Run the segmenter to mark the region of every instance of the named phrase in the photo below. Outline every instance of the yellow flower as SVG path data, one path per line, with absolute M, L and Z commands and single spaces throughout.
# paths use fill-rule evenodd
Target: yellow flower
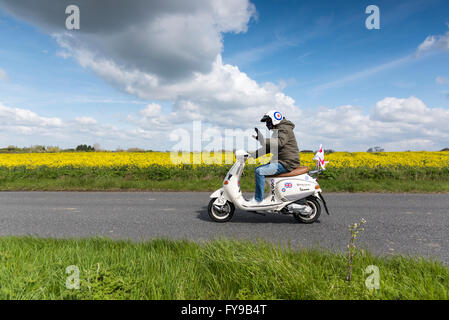
M 196 165 L 220 165 L 232 163 L 235 159 L 231 152 L 219 153 L 207 152 L 186 154 L 182 157 L 171 157 L 169 152 L 140 152 L 135 153 L 129 152 L 78 152 L 66 153 L 60 153 L 0 154 L 0 166 L 9 168 L 20 167 L 34 168 L 39 166 L 58 167 L 70 166 L 77 167 L 110 167 L 133 166 L 143 168 L 151 165 L 178 166 L 184 162 Z M 373 168 L 378 167 L 424 167 L 445 168 L 449 167 L 449 152 L 393 152 L 373 153 L 357 152 L 353 153 L 338 152 L 326 155 L 325 160 L 330 162 L 326 168 L 339 168 L 348 167 L 352 168 L 361 167 Z M 313 153 L 300 154 L 301 164 L 305 166 L 314 167 Z M 256 160 L 251 158 L 247 163 L 259 165 L 269 163 L 271 156 L 266 155 Z M 177 159 L 183 161 L 172 161 Z

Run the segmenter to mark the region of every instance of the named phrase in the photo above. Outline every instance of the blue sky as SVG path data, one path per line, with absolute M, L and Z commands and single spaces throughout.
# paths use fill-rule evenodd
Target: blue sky
M 289 84 L 285 92 L 306 107 L 314 108 L 321 105 L 334 106 L 351 103 L 373 106 L 377 101 L 386 96 L 405 96 L 416 95 L 422 97 L 429 105 L 437 107 L 448 107 L 448 101 L 444 94 L 438 93 L 439 89 L 435 82 L 436 75 L 449 76 L 449 67 L 446 71 L 442 66 L 449 66 L 449 57 L 446 53 L 409 62 L 337 87 L 313 94 L 314 89 L 320 86 L 393 61 L 414 54 L 418 46 L 429 35 L 440 34 L 448 31 L 449 5 L 448 1 L 329 1 L 311 2 L 297 1 L 255 1 L 259 18 L 251 23 L 248 31 L 244 36 L 230 34 L 225 36 L 224 61 L 236 64 L 253 78 L 259 82 L 284 80 Z M 381 30 L 367 30 L 364 23 L 367 16 L 364 8 L 373 3 L 377 4 L 381 11 Z
M 136 29 L 136 37 L 130 45 L 120 38 L 120 32 L 134 25 L 125 17 L 117 23 L 117 30 L 96 32 L 83 29 L 83 12 L 90 9 L 80 0 L 81 16 L 81 30 L 72 37 L 64 29 L 64 12 L 58 17 L 45 16 L 35 9 L 6 0 L 0 0 L 0 108 L 0 144 L 25 146 L 39 144 L 73 147 L 81 143 L 98 143 L 108 149 L 135 147 L 167 150 L 174 144 L 166 138 L 178 130 L 190 130 L 193 120 L 202 120 L 204 128 L 219 132 L 229 128 L 249 129 L 259 125 L 258 121 L 270 106 L 277 108 L 296 123 L 300 149 L 311 148 L 323 142 L 330 148 L 349 151 L 364 150 L 375 145 L 382 145 L 388 150 L 436 150 L 449 145 L 449 132 L 441 122 L 449 117 L 449 39 L 449 3 L 443 0 L 409 1 L 257 1 L 222 2 L 232 14 L 216 14 L 217 8 L 205 9 L 195 22 L 185 30 L 176 26 L 177 20 L 170 20 L 169 31 L 153 35 L 152 21 L 167 14 L 166 9 L 153 9 L 153 17 L 140 16 L 141 25 L 149 25 L 147 30 Z M 135 61 L 136 51 L 151 61 L 167 62 L 167 70 L 176 66 L 189 76 L 168 78 L 153 65 Z M 365 8 L 372 3 L 380 8 L 380 30 L 367 30 L 365 26 Z M 433 116 L 420 122 L 408 115 L 414 113 Z M 430 46 L 418 53 L 418 48 L 427 39 L 434 39 Z M 149 78 L 156 79 L 157 84 L 146 84 Z M 207 31 L 209 22 L 214 32 Z

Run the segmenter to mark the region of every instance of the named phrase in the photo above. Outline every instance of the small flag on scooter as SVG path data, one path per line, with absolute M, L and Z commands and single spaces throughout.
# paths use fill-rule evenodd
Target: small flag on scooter
M 325 170 L 325 165 L 330 162 L 328 161 L 324 161 L 324 149 L 321 144 L 319 149 L 320 150 L 316 153 L 313 159 L 313 160 L 317 161 L 320 167 L 324 170 Z

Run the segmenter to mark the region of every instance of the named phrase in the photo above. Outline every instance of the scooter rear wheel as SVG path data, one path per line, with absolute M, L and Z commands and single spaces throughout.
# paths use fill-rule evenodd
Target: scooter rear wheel
M 307 224 L 309 224 L 313 223 L 317 221 L 321 213 L 321 206 L 317 199 L 313 197 L 310 197 L 306 199 L 306 203 L 304 203 L 312 209 L 312 213 L 311 214 L 307 216 L 296 213 L 293 214 L 294 218 L 299 222 Z
M 217 198 L 214 198 L 210 200 L 208 207 L 208 213 L 211 219 L 216 222 L 222 223 L 227 222 L 232 219 L 232 218 L 234 214 L 235 208 L 234 204 L 228 201 L 223 205 L 220 209 L 215 206 L 214 207 L 214 203 Z

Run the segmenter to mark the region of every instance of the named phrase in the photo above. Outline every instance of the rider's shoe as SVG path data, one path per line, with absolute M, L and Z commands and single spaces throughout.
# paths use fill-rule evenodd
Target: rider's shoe
M 260 202 L 258 201 L 253 197 L 254 198 L 251 198 L 248 202 L 249 205 L 252 206 L 257 206 L 261 204 L 262 202 L 261 200 Z

